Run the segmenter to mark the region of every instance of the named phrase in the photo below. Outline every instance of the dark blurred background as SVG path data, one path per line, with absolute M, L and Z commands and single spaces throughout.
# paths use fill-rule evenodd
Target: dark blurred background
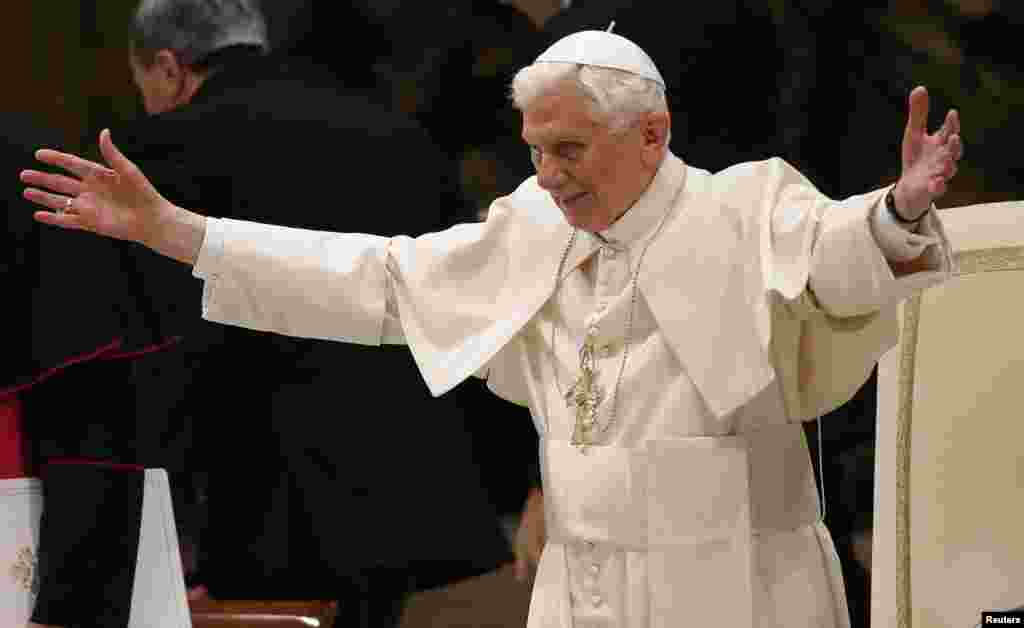
M 1005 0 L 876 0 L 857 4 L 822 0 L 740 0 L 664 8 L 657 1 L 577 0 L 559 13 L 557 0 L 476 1 L 454 0 L 438 6 L 406 0 L 330 2 L 275 0 L 263 3 L 277 51 L 312 57 L 335 70 L 340 82 L 375 86 L 401 109 L 415 113 L 450 154 L 464 162 L 467 195 L 475 206 L 486 206 L 493 194 L 507 190 L 530 165 L 522 151 L 508 163 L 483 165 L 485 155 L 516 146 L 519 119 L 505 102 L 508 77 L 559 35 L 581 28 L 604 28 L 615 18 L 617 32 L 636 40 L 649 50 L 668 80 L 674 117 L 675 152 L 694 165 L 715 169 L 741 158 L 779 153 L 800 164 L 824 190 L 839 196 L 892 180 L 899 163 L 885 151 L 899 144 L 907 93 L 913 84 L 926 84 L 932 92 L 935 116 L 951 105 L 961 109 L 968 153 L 946 205 L 1006 199 L 1019 189 L 1019 161 L 1007 154 L 1021 130 L 1009 114 L 1022 98 L 1020 52 L 1010 44 L 1024 22 L 1024 5 Z M 4 47 L 12 63 L 2 110 L 24 114 L 62 133 L 66 147 L 83 150 L 97 129 L 141 113 L 127 64 L 127 22 L 134 0 L 66 0 L 57 4 L 19 3 L 6 8 Z M 737 125 L 751 136 L 738 140 Z
M 673 117 L 673 151 L 692 165 L 716 170 L 738 161 L 781 155 L 799 167 L 828 195 L 847 196 L 892 183 L 899 174 L 899 149 L 910 88 L 923 83 L 931 91 L 933 129 L 950 106 L 961 111 L 966 156 L 943 206 L 1020 199 L 1024 190 L 1023 123 L 1010 112 L 1024 110 L 1024 66 L 1015 37 L 1024 32 L 1024 4 L 1016 0 L 898 0 L 857 3 L 822 0 L 721 0 L 714 2 L 555 0 L 417 2 L 410 0 L 358 1 L 266 0 L 264 6 L 276 55 L 300 55 L 330 69 L 340 85 L 371 89 L 383 103 L 416 117 L 458 173 L 460 194 L 448 213 L 450 223 L 477 219 L 494 198 L 509 191 L 532 171 L 518 136 L 518 115 L 506 100 L 511 75 L 561 35 L 585 28 L 605 28 L 614 18 L 617 32 L 634 40 L 650 53 L 666 78 Z M 7 3 L 0 47 L 8 61 L 8 84 L 0 115 L 24 128 L 50 129 L 66 149 L 90 153 L 99 130 L 143 115 L 128 65 L 128 19 L 136 0 L 60 0 L 54 3 Z M 814 424 L 806 428 L 817 466 L 817 442 L 821 439 L 829 523 L 844 564 L 854 626 L 867 626 L 875 434 L 873 377 L 852 402 L 825 419 L 820 436 Z M 469 422 L 477 459 L 494 506 L 511 530 L 533 474 L 536 437 L 524 410 L 490 404 L 483 389 L 464 393 L 465 404 L 479 404 L 479 413 L 506 413 L 510 420 Z M 406 611 L 408 625 L 455 625 L 443 612 L 458 605 L 444 591 L 426 593 Z M 508 618 L 525 617 L 523 592 L 498 579 L 472 595 L 494 595 L 494 604 L 509 604 Z M 19 164 L 8 169 L 9 187 L 17 196 Z M 459 598 L 466 607 L 487 608 L 476 599 Z

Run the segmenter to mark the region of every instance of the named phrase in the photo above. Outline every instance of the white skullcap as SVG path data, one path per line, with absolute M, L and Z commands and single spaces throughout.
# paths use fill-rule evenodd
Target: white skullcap
M 560 62 L 612 68 L 626 71 L 654 81 L 664 88 L 665 82 L 652 60 L 640 47 L 625 37 L 607 31 L 581 31 L 564 37 L 553 44 L 537 58 L 534 62 Z

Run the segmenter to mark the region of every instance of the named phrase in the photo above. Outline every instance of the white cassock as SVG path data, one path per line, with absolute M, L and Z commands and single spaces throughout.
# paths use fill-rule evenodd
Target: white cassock
M 822 518 L 801 424 L 847 402 L 897 336 L 895 304 L 916 291 L 944 280 L 952 270 L 949 250 L 938 219 L 931 212 L 916 235 L 885 221 L 881 190 L 837 202 L 827 199 L 781 159 L 742 164 L 712 176 L 668 154 L 647 192 L 601 237 L 581 232 L 566 256 L 571 228 L 533 177 L 493 205 L 486 223 L 463 225 L 415 239 L 303 231 L 229 220 L 211 220 L 194 273 L 206 280 L 203 308 L 206 319 L 286 334 L 363 343 L 407 342 L 433 394 L 441 394 L 472 374 L 484 375 L 495 394 L 529 407 L 540 435 L 548 538 L 535 581 L 528 628 L 731 626 L 839 627 L 849 625 L 839 564 Z M 586 328 L 596 333 L 598 383 L 607 395 L 598 412 L 599 444 L 582 453 L 569 442 L 576 417 L 561 395 L 579 372 L 578 350 Z M 923 254 L 930 270 L 895 278 L 878 242 L 892 259 Z M 635 302 L 630 282 L 639 257 L 664 215 L 667 219 L 642 259 Z M 412 208 L 346 208 L 342 198 L 338 211 L 416 211 Z M 554 277 L 565 254 L 562 282 Z

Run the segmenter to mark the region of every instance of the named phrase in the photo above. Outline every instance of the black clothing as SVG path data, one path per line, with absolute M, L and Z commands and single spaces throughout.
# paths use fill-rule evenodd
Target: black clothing
M 128 625 L 131 608 L 131 598 L 139 546 L 144 476 L 142 470 L 128 470 L 97 465 L 67 464 L 50 464 L 43 473 L 44 508 L 41 521 L 38 560 L 40 594 L 36 599 L 33 618 L 34 623 L 82 628 L 123 628 Z
M 37 207 L 22 198 L 23 187 L 16 174 L 26 168 L 45 169 L 32 155 L 38 148 L 59 146 L 59 139 L 54 132 L 41 129 L 26 117 L 8 113 L 0 116 L 0 124 L 4 131 L 0 140 L 0 164 L 8 175 L 7 184 L 0 188 L 0 201 L 4 206 L 5 228 L 0 236 L 0 274 L 5 302 L 4 317 L 13 333 L 7 335 L 0 367 L 0 396 L 22 390 L 51 376 L 62 367 L 118 348 L 125 305 L 108 277 L 117 264 L 116 253 L 110 245 L 89 234 L 62 230 L 42 225 L 31 217 Z
M 36 223 L 31 216 L 36 207 L 23 199 L 16 173 L 25 168 L 43 169 L 32 157 L 36 148 L 60 146 L 55 134 L 22 117 L 5 113 L 0 119 L 4 131 L 0 145 L 0 162 L 9 179 L 0 189 L 6 228 L 0 236 L 0 282 L 3 286 L 5 320 L 9 326 L 0 363 L 0 402 L 17 399 L 28 474 L 42 478 L 44 502 L 37 552 L 38 591 L 32 619 L 35 623 L 93 628 L 123 628 L 127 625 L 140 529 L 142 470 L 110 465 L 134 454 L 131 433 L 133 428 L 129 363 L 118 354 L 126 306 L 112 280 L 118 260 L 114 246 L 89 234 L 61 230 Z
M 366 347 L 282 336 L 208 323 L 200 318 L 201 283 L 179 264 L 127 245 L 124 266 L 147 307 L 132 333 L 132 343 L 144 344 L 181 336 L 178 347 L 137 360 L 140 459 L 172 470 L 207 472 L 207 521 L 199 570 L 213 597 L 334 597 L 343 581 L 361 578 L 369 570 L 395 572 L 421 589 L 492 570 L 512 556 L 479 479 L 463 417 L 451 394 L 432 400 L 405 347 Z M 419 234 L 448 226 L 456 192 L 448 164 L 419 127 L 362 92 L 346 89 L 325 72 L 299 61 L 256 58 L 224 69 L 207 80 L 190 104 L 113 133 L 116 142 L 171 202 L 211 215 L 301 228 L 379 234 Z

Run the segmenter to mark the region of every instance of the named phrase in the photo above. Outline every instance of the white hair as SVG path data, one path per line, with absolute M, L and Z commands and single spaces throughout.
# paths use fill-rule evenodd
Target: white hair
M 652 112 L 668 112 L 665 90 L 654 81 L 626 71 L 603 67 L 561 62 L 539 62 L 522 68 L 513 79 L 511 87 L 511 97 L 517 109 L 524 110 L 538 97 L 567 81 L 573 83 L 592 104 L 592 113 L 604 119 L 613 131 L 625 129 L 641 114 Z
M 190 64 L 200 62 L 217 50 L 239 45 L 260 47 L 265 50 L 269 49 L 266 23 L 262 13 L 254 0 L 143 0 L 139 5 L 132 19 L 132 42 L 135 50 L 153 52 L 163 49 L 170 49 L 182 56 L 183 63 Z

